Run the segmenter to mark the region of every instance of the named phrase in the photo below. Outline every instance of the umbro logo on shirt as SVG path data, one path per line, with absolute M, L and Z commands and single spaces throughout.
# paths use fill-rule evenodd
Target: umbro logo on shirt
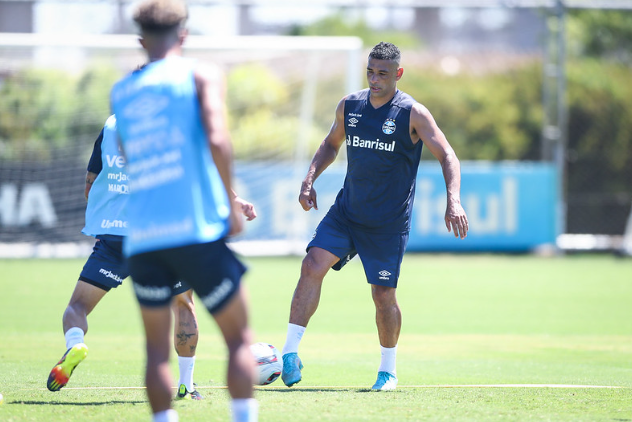
M 357 118 L 361 118 L 362 116 L 362 114 L 354 113 L 348 113 L 349 121 L 348 119 L 349 127 L 354 127 L 354 129 L 359 121 Z

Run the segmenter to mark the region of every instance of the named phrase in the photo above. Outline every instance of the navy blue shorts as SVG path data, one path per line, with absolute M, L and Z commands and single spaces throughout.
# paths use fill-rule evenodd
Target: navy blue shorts
M 86 262 L 78 279 L 106 291 L 121 285 L 124 279 L 130 275 L 127 263 L 122 252 L 122 237 L 121 240 L 103 239 L 97 239 L 92 253 Z M 176 295 L 191 289 L 192 288 L 185 283 L 178 281 L 172 285 L 172 295 Z
M 374 233 L 358 229 L 344 223 L 344 219 L 335 214 L 330 210 L 319 224 L 311 241 L 307 247 L 307 252 L 312 247 L 318 247 L 331 253 L 341 259 L 332 268 L 338 271 L 357 254 L 362 262 L 368 283 L 378 285 L 396 288 L 399 276 L 401 264 L 408 240 L 408 233 Z
M 166 249 L 137 254 L 128 258 L 129 267 L 132 277 L 137 298 L 141 305 L 150 307 L 167 305 L 171 298 L 171 285 L 180 280 L 191 286 L 207 309 L 212 313 L 220 311 L 228 302 L 239 288 L 241 278 L 247 269 L 221 239 L 213 242 Z

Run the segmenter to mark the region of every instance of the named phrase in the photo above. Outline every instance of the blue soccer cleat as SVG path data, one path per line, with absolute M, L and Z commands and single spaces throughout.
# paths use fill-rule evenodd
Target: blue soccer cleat
M 378 374 L 377 380 L 371 389 L 374 391 L 386 391 L 395 390 L 397 386 L 398 378 L 388 372 L 380 371 Z
M 303 365 L 300 358 L 298 357 L 297 353 L 288 353 L 282 356 L 283 360 L 282 380 L 286 386 L 290 387 L 302 380 L 301 370 L 303 369 Z
M 68 349 L 56 366 L 51 371 L 47 383 L 47 388 L 51 391 L 58 391 L 68 383 L 69 379 L 77 365 L 84 360 L 88 353 L 88 349 L 86 345 L 82 343 L 80 343 Z

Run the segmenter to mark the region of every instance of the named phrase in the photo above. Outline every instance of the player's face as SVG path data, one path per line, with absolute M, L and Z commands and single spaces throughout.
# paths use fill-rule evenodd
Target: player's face
M 367 80 L 372 97 L 385 97 L 392 96 L 396 89 L 396 83 L 402 77 L 403 69 L 398 67 L 397 62 L 390 60 L 382 60 L 371 58 L 369 58 L 367 68 Z

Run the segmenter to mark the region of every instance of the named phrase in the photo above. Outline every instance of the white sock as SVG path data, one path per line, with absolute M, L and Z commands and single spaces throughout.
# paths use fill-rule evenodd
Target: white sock
M 195 356 L 191 357 L 184 357 L 178 356 L 179 372 L 180 376 L 178 386 L 183 383 L 187 389 L 187 391 L 191 392 L 195 390 L 193 383 L 193 374 L 195 362 Z
M 178 422 L 178 416 L 177 412 L 173 409 L 169 409 L 164 411 L 158 412 L 153 414 L 153 419 L 152 417 L 153 422 Z
M 387 372 L 396 377 L 396 361 L 397 345 L 392 348 L 386 348 L 381 346 L 381 361 L 380 366 L 378 370 L 380 372 Z
M 77 344 L 84 343 L 84 332 L 81 328 L 77 327 L 71 327 L 65 334 L 66 346 L 67 350 Z
M 248 399 L 232 399 L 231 404 L 232 422 L 258 422 L 258 403 L 253 397 Z
M 286 341 L 282 351 L 282 355 L 289 353 L 298 353 L 298 347 L 306 328 L 302 326 L 290 323 L 289 322 L 288 327 Z

